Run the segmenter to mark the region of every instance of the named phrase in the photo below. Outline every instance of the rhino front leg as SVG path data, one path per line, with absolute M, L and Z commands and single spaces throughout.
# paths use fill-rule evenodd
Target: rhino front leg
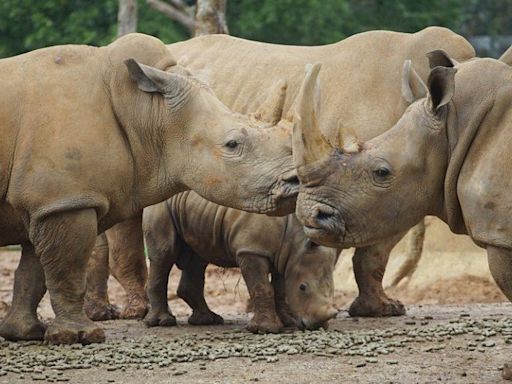
M 45 338 L 48 342 L 56 344 L 68 344 L 79 343 L 86 344 L 105 341 L 105 336 L 103 330 L 95 325 L 86 315 L 83 308 L 86 285 L 86 272 L 87 264 L 95 243 L 97 232 L 97 218 L 95 209 L 86 209 L 75 211 L 65 212 L 52 215 L 32 223 L 30 230 L 30 236 L 36 252 L 40 259 L 44 272 L 46 283 L 50 296 L 52 307 L 56 317 L 46 331 Z
M 106 235 L 108 242 L 110 258 L 109 260 L 110 270 L 112 274 L 119 282 L 126 292 L 128 299 L 127 304 L 121 314 L 121 318 L 126 319 L 142 319 L 148 311 L 148 300 L 145 290 L 148 274 L 144 251 L 144 241 L 142 231 L 142 212 L 132 219 L 123 222 L 118 224 L 106 231 Z
M 0 325 L 0 336 L 8 340 L 16 341 L 21 340 L 42 340 L 47 327 L 37 318 L 36 311 L 39 303 L 46 291 L 45 279 L 43 269 L 39 260 L 35 254 L 33 246 L 27 243 L 23 245 L 21 259 L 18 267 L 15 273 L 15 278 L 12 305 L 5 318 Z
M 490 246 L 487 246 L 488 260 L 490 271 L 494 279 L 498 286 L 507 298 L 512 302 L 512 250 Z
M 355 277 L 359 290 L 359 295 L 350 306 L 349 311 L 350 316 L 370 317 L 393 316 L 405 315 L 405 307 L 400 301 L 391 299 L 385 293 L 382 285 L 382 281 L 391 250 L 406 233 L 401 234 L 378 244 L 366 247 L 356 249 L 353 259 L 353 264 Z
M 256 333 L 277 333 L 282 330 L 283 324 L 276 312 L 275 303 L 274 290 L 268 278 L 270 270 L 270 266 L 268 260 L 263 256 L 248 254 L 244 254 L 237 257 L 240 268 L 254 306 L 254 315 L 247 325 L 247 329 L 251 332 Z
M 286 300 L 286 295 L 285 290 L 284 277 L 277 273 L 272 273 L 272 285 L 274 289 L 276 310 L 279 317 L 285 327 L 294 327 L 297 325 L 297 321 L 295 317 L 290 309 L 288 304 Z
M 119 309 L 117 306 L 110 304 L 108 296 L 108 286 L 107 284 L 109 276 L 109 253 L 107 240 L 105 234 L 102 234 L 97 237 L 96 244 L 90 258 L 87 269 L 87 288 L 85 298 L 84 308 L 87 315 L 91 320 L 96 321 L 110 320 L 119 318 Z
M 184 300 L 192 309 L 193 313 L 188 319 L 188 323 L 192 325 L 218 325 L 224 323 L 223 317 L 213 312 L 208 306 L 205 300 L 204 295 L 205 270 L 208 264 L 203 261 L 194 253 L 190 252 L 191 254 L 183 255 L 183 265 L 180 264 L 182 272 L 177 292 L 178 296 Z

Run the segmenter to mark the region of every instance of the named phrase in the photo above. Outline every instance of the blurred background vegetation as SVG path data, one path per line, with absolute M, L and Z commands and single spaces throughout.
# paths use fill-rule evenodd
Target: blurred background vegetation
M 445 26 L 465 36 L 477 47 L 479 55 L 498 57 L 512 42 L 512 0 L 227 0 L 227 22 L 231 35 L 263 41 L 287 44 L 316 45 L 335 42 L 356 33 L 368 30 L 381 29 L 409 32 L 414 32 L 430 25 Z M 103 45 L 113 40 L 117 32 L 117 20 L 118 0 L 0 0 L 0 57 L 10 56 L 50 45 L 72 43 Z M 168 43 L 189 38 L 190 33 L 188 29 L 152 8 L 143 0 L 138 0 L 138 31 L 154 35 Z M 194 0 L 180 0 L 189 6 L 193 6 Z

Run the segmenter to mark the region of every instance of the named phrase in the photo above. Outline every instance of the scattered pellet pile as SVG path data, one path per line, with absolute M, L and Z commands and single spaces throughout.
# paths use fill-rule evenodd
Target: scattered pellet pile
M 133 369 L 145 369 L 150 370 L 160 367 L 169 367 L 175 376 L 184 373 L 178 366 L 183 362 L 200 361 L 200 370 L 204 367 L 207 361 L 236 357 L 248 358 L 254 361 L 264 361 L 271 363 L 278 361 L 280 355 L 311 354 L 324 357 L 357 356 L 362 358 L 359 366 L 378 362 L 380 356 L 393 354 L 397 349 L 407 347 L 414 343 L 428 343 L 423 352 L 434 352 L 445 348 L 452 338 L 469 334 L 469 340 L 465 346 L 458 346 L 457 349 L 465 348 L 470 351 L 484 351 L 495 346 L 499 336 L 505 343 L 512 344 L 512 319 L 490 319 L 474 320 L 461 318 L 446 324 L 428 325 L 428 321 L 421 322 L 422 326 L 370 331 L 327 331 L 299 332 L 275 335 L 256 335 L 239 331 L 209 332 L 200 335 L 194 334 L 181 335 L 170 339 L 164 339 L 151 336 L 135 339 L 125 338 L 117 340 L 110 340 L 102 344 L 61 346 L 45 345 L 39 342 L 24 342 L 20 343 L 0 342 L 0 377 L 10 372 L 16 374 L 21 378 L 50 381 L 68 381 L 65 370 L 102 367 L 109 371 Z M 387 360 L 386 364 L 398 364 L 398 360 Z

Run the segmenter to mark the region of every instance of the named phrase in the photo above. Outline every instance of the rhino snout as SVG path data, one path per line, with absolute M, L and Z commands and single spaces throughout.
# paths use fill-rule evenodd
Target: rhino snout
M 298 321 L 298 327 L 302 330 L 316 330 L 320 328 L 327 330 L 328 328 L 328 324 L 329 320 L 336 318 L 338 310 L 333 307 L 329 307 L 321 311 L 321 313 L 317 314 L 314 319 L 310 318 L 300 318 Z

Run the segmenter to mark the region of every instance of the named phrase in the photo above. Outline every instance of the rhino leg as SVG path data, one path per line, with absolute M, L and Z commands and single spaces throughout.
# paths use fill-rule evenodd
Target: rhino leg
M 30 234 L 36 253 L 39 257 L 44 270 L 46 283 L 50 296 L 52 307 L 56 317 L 45 332 L 45 341 L 56 344 L 68 344 L 79 343 L 86 344 L 105 341 L 105 335 L 102 329 L 94 324 L 86 315 L 83 308 L 86 285 L 86 272 L 87 264 L 95 243 L 97 232 L 97 217 L 95 209 L 85 209 L 55 214 L 33 222 L 30 229 Z
M 378 244 L 366 247 L 357 248 L 353 258 L 353 262 L 355 277 L 359 290 L 359 295 L 350 306 L 349 311 L 350 316 L 373 317 L 405 315 L 405 307 L 400 301 L 391 299 L 385 294 L 382 284 L 383 277 L 391 250 L 406 233 L 401 234 Z
M 254 315 L 247 325 L 247 329 L 253 333 L 277 333 L 282 330 L 283 324 L 276 312 L 275 303 L 274 290 L 268 278 L 270 267 L 268 260 L 263 256 L 248 254 L 244 254 L 237 257 L 240 268 L 254 306 Z
M 512 302 L 512 250 L 511 250 L 489 246 L 487 248 L 489 269 L 494 279 L 498 286 L 507 298 Z
M 225 323 L 223 318 L 211 310 L 206 303 L 204 296 L 205 270 L 208 264 L 203 261 L 194 253 L 190 250 L 190 255 L 182 255 L 183 263 L 179 263 L 182 273 L 177 292 L 178 296 L 184 300 L 192 309 L 193 313 L 188 319 L 188 323 L 192 325 L 217 325 Z
M 109 253 L 110 257 L 109 262 L 111 273 L 122 286 L 126 292 L 128 298 L 127 303 L 121 314 L 121 318 L 126 319 L 142 319 L 148 311 L 148 300 L 145 290 L 145 285 L 147 280 L 148 274 L 144 250 L 144 243 L 142 231 L 142 212 L 134 218 L 118 224 L 106 232 L 109 248 Z
M 18 267 L 15 273 L 15 277 L 12 306 L 4 319 L 0 325 L 0 336 L 8 340 L 16 341 L 19 340 L 42 340 L 47 327 L 42 322 L 38 320 L 36 312 L 38 304 L 46 292 L 45 278 L 42 266 L 39 260 L 35 254 L 33 246 L 27 243 L 23 245 L 21 259 Z
M 147 289 L 150 304 L 149 311 L 144 319 L 144 323 L 149 327 L 158 326 L 173 326 L 177 324 L 175 316 L 172 313 L 168 305 L 167 294 L 169 275 L 173 266 L 176 262 L 180 249 L 178 236 L 174 230 L 165 231 L 160 237 L 159 228 L 153 228 L 146 233 L 146 242 L 150 261 L 149 274 Z
M 84 303 L 84 309 L 87 315 L 91 320 L 96 321 L 110 320 L 119 318 L 119 310 L 117 306 L 110 304 L 108 296 L 108 288 L 107 284 L 109 273 L 108 257 L 109 253 L 107 240 L 105 234 L 101 234 L 97 238 L 95 247 L 91 255 L 87 268 L 87 288 Z
M 297 323 L 296 319 L 289 307 L 289 306 L 286 300 L 284 277 L 277 273 L 272 273 L 272 285 L 274 289 L 275 299 L 275 303 L 276 311 L 280 319 L 285 327 L 296 327 Z

